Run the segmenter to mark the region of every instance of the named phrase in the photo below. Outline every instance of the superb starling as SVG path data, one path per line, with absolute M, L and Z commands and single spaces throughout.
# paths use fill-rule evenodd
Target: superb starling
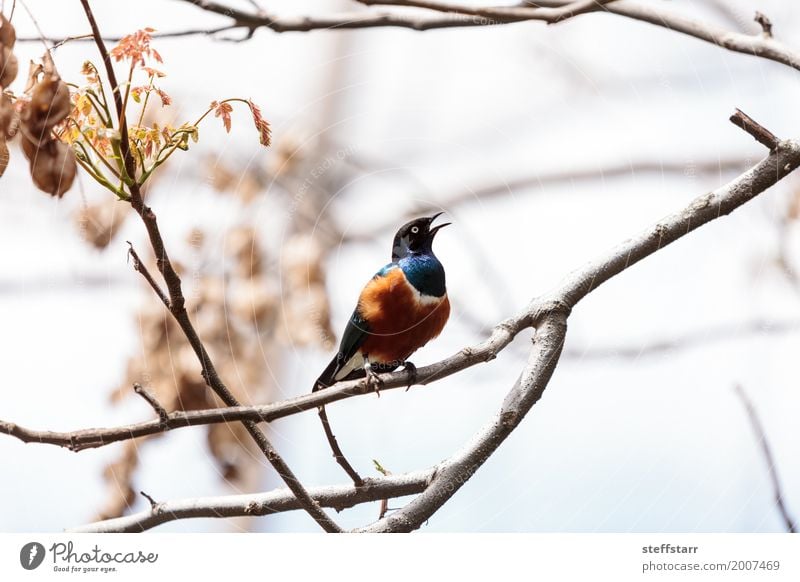
M 356 307 L 345 329 L 338 352 L 316 381 L 313 392 L 328 387 L 339 381 L 365 377 L 378 389 L 380 383 L 376 373 L 393 371 L 401 365 L 409 370 L 413 381 L 417 369 L 407 360 L 415 351 L 440 334 L 449 317 L 450 306 L 446 290 L 444 268 L 432 250 L 433 239 L 439 230 L 451 223 L 445 223 L 431 228 L 432 223 L 441 213 L 434 216 L 416 219 L 402 226 L 394 237 L 391 262 L 378 271 L 362 290 Z M 324 407 L 320 407 L 320 416 L 335 457 L 358 486 L 362 480 L 342 454 L 331 431 Z

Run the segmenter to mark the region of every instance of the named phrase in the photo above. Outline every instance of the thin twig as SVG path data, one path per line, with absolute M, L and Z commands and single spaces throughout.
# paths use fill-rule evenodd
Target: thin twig
M 166 307 L 170 309 L 170 300 L 154 279 L 139 257 L 130 241 L 126 241 L 129 246 L 128 256 L 133 260 L 133 269 L 140 273 Z
M 755 22 L 756 22 L 761 26 L 763 35 L 766 37 L 770 38 L 773 36 L 772 31 L 772 23 L 769 18 L 762 13 L 757 10 L 754 17 Z
M 240 40 L 213 36 L 219 33 L 238 29 L 242 27 L 235 25 L 228 25 L 211 28 L 202 28 L 171 31 L 155 32 L 151 33 L 151 37 L 159 39 L 172 38 L 178 38 L 192 36 L 208 36 L 212 37 L 216 40 L 227 41 Z M 43 39 L 48 42 L 53 44 L 53 49 L 72 42 L 94 42 L 94 35 L 79 35 L 55 37 L 45 36 Z M 28 42 L 41 41 L 42 37 L 23 36 L 17 38 L 17 42 L 27 43 Z M 104 42 L 119 42 L 124 36 L 115 36 L 103 35 Z
M 162 425 L 166 425 L 169 420 L 169 414 L 163 406 L 158 401 L 153 394 L 152 394 L 138 383 L 134 383 L 133 388 L 136 394 L 140 395 L 154 410 L 160 419 Z
M 37 20 L 29 8 L 24 0 L 18 0 L 34 25 L 38 35 L 34 40 L 39 41 L 44 45 L 45 51 L 49 51 L 51 48 L 48 44 L 49 40 L 48 39 L 42 30 Z
M 353 481 L 354 485 L 359 488 L 363 483 L 363 479 L 348 461 L 343 453 L 333 432 L 329 422 L 325 406 L 318 407 L 318 414 L 322 424 L 327 439 L 335 460 L 343 469 Z
M 772 151 L 777 148 L 779 141 L 777 137 L 771 132 L 756 122 L 746 114 L 737 108 L 734 114 L 730 116 L 730 121 L 751 135 L 760 143 Z
M 157 512 L 159 508 L 159 504 L 155 501 L 153 497 L 152 497 L 144 491 L 140 491 L 139 493 L 144 497 L 147 499 L 150 504 L 151 508 L 151 513 L 155 513 Z
M 797 527 L 786 506 L 774 458 L 762 424 L 753 404 L 745 392 L 742 386 L 738 385 L 734 385 L 734 391 L 742 403 L 747 413 L 750 424 L 759 445 L 763 457 L 767 466 L 773 491 L 775 505 L 779 512 L 789 533 L 797 533 Z

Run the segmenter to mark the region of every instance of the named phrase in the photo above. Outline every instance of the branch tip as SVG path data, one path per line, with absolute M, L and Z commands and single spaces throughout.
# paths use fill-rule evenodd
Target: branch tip
M 768 17 L 759 11 L 755 11 L 754 21 L 761 25 L 763 36 L 768 38 L 772 38 L 772 23 Z
M 150 504 L 152 513 L 156 513 L 158 509 L 158 503 L 150 495 L 143 491 L 140 491 L 140 494 L 147 499 Z
M 775 151 L 778 147 L 780 141 L 778 137 L 750 117 L 741 110 L 737 108 L 734 114 L 731 115 L 729 119 L 733 124 L 747 132 L 757 141 L 766 147 L 771 151 Z
M 135 393 L 141 396 L 154 410 L 157 414 L 162 425 L 166 425 L 169 420 L 169 415 L 165 408 L 159 403 L 156 397 L 138 383 L 134 383 L 133 388 Z

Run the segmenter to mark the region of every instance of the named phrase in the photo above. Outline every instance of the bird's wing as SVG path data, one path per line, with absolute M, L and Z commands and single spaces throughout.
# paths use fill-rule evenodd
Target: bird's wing
M 368 324 L 356 308 L 348 322 L 341 340 L 338 352 L 317 380 L 314 387 L 314 391 L 327 387 L 344 378 L 357 368 L 363 366 L 363 360 L 358 352 L 359 347 L 363 344 L 369 332 Z
M 369 324 L 360 312 L 357 306 L 347 324 L 337 353 L 316 381 L 313 391 L 328 387 L 336 382 L 346 379 L 352 379 L 363 374 L 362 366 L 364 362 L 359 350 L 369 334 Z M 367 285 L 376 279 L 384 277 L 389 272 L 398 265 L 393 262 L 386 265 L 377 272 Z

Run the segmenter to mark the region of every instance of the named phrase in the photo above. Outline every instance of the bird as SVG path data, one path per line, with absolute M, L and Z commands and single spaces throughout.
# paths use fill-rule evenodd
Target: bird
M 376 272 L 361 291 L 357 304 L 346 326 L 337 352 L 314 384 L 312 392 L 330 387 L 337 382 L 365 377 L 379 395 L 381 381 L 377 374 L 393 371 L 401 366 L 409 372 L 411 386 L 416 379 L 416 367 L 408 359 L 414 352 L 439 335 L 446 325 L 450 312 L 444 267 L 432 250 L 434 238 L 450 222 L 431 227 L 434 220 L 444 213 L 440 212 L 432 216 L 418 218 L 403 225 L 397 232 L 393 240 L 391 261 Z M 325 409 L 321 405 L 319 414 L 335 458 L 358 486 L 362 483 L 361 478 L 344 457 L 330 428 Z

